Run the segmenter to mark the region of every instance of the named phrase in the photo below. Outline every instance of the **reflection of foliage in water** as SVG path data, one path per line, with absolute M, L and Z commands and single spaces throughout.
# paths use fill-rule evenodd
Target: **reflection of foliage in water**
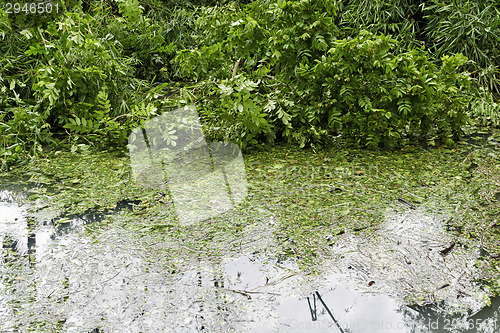
M 484 310 L 492 310 L 470 316 L 464 316 L 447 313 L 446 305 L 442 304 L 420 307 L 404 307 L 402 310 L 406 322 L 411 323 L 412 332 L 432 333 L 433 332 L 482 333 L 493 333 L 497 332 L 500 324 L 500 319 L 498 315 L 499 307 L 498 300 L 492 308 Z

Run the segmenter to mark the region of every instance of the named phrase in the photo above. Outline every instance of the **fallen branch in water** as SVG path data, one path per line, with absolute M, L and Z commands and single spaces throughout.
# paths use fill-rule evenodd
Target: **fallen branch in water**
M 248 299 L 252 299 L 251 295 L 249 294 L 267 294 L 276 296 L 280 296 L 280 294 L 268 292 L 262 292 L 242 290 L 238 290 L 221 287 L 217 287 L 215 288 L 219 289 L 236 293 L 240 294 L 244 296 Z
M 398 198 L 398 201 L 407 205 L 412 209 L 416 209 L 415 205 L 414 205 L 411 203 L 401 198 Z
M 449 246 L 444 249 L 440 251 L 440 253 L 442 256 L 446 256 L 454 247 L 455 246 L 455 242 L 452 242 Z

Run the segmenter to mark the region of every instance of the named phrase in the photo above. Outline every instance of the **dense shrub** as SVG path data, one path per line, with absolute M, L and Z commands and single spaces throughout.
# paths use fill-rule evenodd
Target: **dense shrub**
M 5 12 L 5 8 L 0 9 L 0 49 L 2 56 L 0 60 L 0 133 L 1 137 L 0 154 L 4 160 L 17 160 L 23 152 L 37 153 L 42 145 L 58 144 L 61 139 L 70 138 L 72 142 L 82 142 L 102 148 L 123 147 L 130 129 L 152 116 L 160 113 L 164 102 L 159 100 L 165 93 L 165 84 L 175 76 L 175 69 L 170 65 L 177 46 L 166 38 L 182 38 L 168 29 L 173 23 L 165 24 L 145 16 L 143 7 L 135 0 L 120 0 L 118 1 L 84 2 L 82 7 L 75 1 L 62 2 L 64 10 L 49 20 L 42 16 L 36 20 L 29 17 L 22 20 Z M 192 46 L 189 42 L 177 43 L 182 47 Z M 175 18 L 187 16 L 182 10 Z
M 340 31 L 335 24 L 338 9 L 332 1 L 323 2 L 307 0 L 271 2 L 263 0 L 252 3 L 239 14 L 231 8 L 212 10 L 198 21 L 202 32 L 212 19 L 219 23 L 212 27 L 210 38 L 217 43 L 202 45 L 197 49 L 184 51 L 178 57 L 187 76 L 211 82 L 212 91 L 219 89 L 224 101 L 230 99 L 231 103 L 199 97 L 204 110 L 213 109 L 212 115 L 219 114 L 239 124 L 229 131 L 237 142 L 251 142 L 258 135 L 269 140 L 278 138 L 304 145 L 309 143 L 322 142 L 330 134 L 342 133 L 364 146 L 399 146 L 405 138 L 441 139 L 449 142 L 461 133 L 461 128 L 468 120 L 465 109 L 469 102 L 468 93 L 469 80 L 467 75 L 458 73 L 458 69 L 467 61 L 462 55 L 441 58 L 438 67 L 425 49 L 400 47 L 401 42 L 384 35 L 377 36 L 364 31 L 353 38 L 339 39 Z M 240 80 L 231 69 L 243 64 L 239 70 L 242 76 L 261 83 L 256 93 L 246 94 L 228 88 L 224 80 L 231 82 Z M 212 116 L 213 126 L 220 126 L 220 117 Z M 247 141 L 241 137 L 241 133 L 251 133 Z M 242 100 L 254 111 L 249 113 Z
M 367 30 L 373 33 L 389 35 L 401 42 L 396 46 L 400 49 L 406 49 L 423 45 L 434 54 L 437 63 L 443 55 L 461 53 L 470 60 L 466 67 L 477 81 L 476 87 L 484 87 L 500 97 L 500 9 L 496 0 L 482 0 L 478 1 L 464 0 L 427 0 L 423 1 L 407 0 L 388 1 L 382 0 L 354 0 L 337 2 L 339 9 L 339 15 L 335 21 L 342 30 L 343 37 L 354 37 L 362 30 Z
M 341 134 L 362 145 L 393 147 L 415 138 L 452 142 L 467 121 L 466 107 L 470 100 L 469 77 L 459 71 L 465 65 L 476 82 L 493 92 L 498 91 L 498 9 L 491 0 L 477 2 L 442 0 L 400 0 L 396 2 L 357 0 L 353 1 L 281 0 L 233 1 L 191 0 L 178 3 L 171 0 L 123 0 L 83 1 L 70 0 L 59 2 L 64 10 L 57 14 L 34 16 L 7 15 L 4 9 L 0 9 L 0 130 L 1 140 L 0 155 L 11 160 L 18 159 L 22 152 L 38 153 L 43 145 L 58 145 L 61 141 L 82 142 L 99 147 L 122 147 L 131 128 L 173 107 L 189 103 L 196 103 L 209 136 L 245 145 L 284 140 L 301 146 L 325 143 L 331 135 Z M 474 102 L 474 110 L 485 109 L 482 105 Z
M 428 53 L 421 49 L 413 49 L 407 52 L 396 54 L 390 52 L 398 42 L 386 36 L 375 36 L 367 32 L 362 32 L 356 38 L 337 41 L 335 46 L 312 67 L 302 66 L 301 73 L 305 78 L 304 87 L 314 85 L 315 90 L 310 99 L 315 104 L 321 104 L 328 118 L 328 127 L 339 129 L 350 136 L 356 137 L 359 142 L 373 147 L 381 144 L 390 147 L 399 145 L 403 137 L 424 138 L 438 137 L 449 140 L 460 133 L 462 126 L 467 122 L 466 109 L 469 99 L 466 94 L 469 81 L 467 75 L 458 73 L 457 69 L 466 62 L 466 58 L 460 55 L 442 58 L 443 65 L 439 68 L 430 61 Z
M 422 6 L 425 19 L 429 22 L 424 29 L 429 48 L 439 57 L 453 53 L 461 53 L 471 60 L 469 68 L 480 85 L 487 88 L 492 92 L 500 95 L 500 8 L 497 0 L 483 0 L 479 1 L 463 0 L 429 0 Z
M 359 34 L 363 30 L 367 30 L 375 34 L 382 34 L 391 36 L 401 42 L 396 46 L 400 49 L 406 49 L 410 47 L 420 47 L 424 41 L 423 30 L 425 23 L 422 16 L 421 6 L 423 2 L 415 0 L 398 0 L 392 1 L 380 0 L 376 1 L 370 0 L 352 0 L 341 2 L 338 18 L 336 20 L 341 28 L 343 33 L 344 37 L 353 37 Z

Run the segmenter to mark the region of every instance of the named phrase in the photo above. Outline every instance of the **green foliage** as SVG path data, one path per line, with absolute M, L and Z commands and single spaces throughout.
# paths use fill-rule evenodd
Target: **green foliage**
M 38 56 L 40 60 L 39 64 L 34 71 L 33 93 L 41 109 L 45 110 L 47 121 L 55 125 L 74 130 L 78 133 L 89 132 L 97 124 L 99 114 L 95 108 L 105 98 L 109 104 L 106 111 L 111 116 L 117 116 L 125 96 L 122 91 L 122 87 L 131 83 L 130 77 L 133 72 L 129 60 L 119 56 L 121 52 L 120 46 L 116 43 L 112 34 L 103 35 L 98 29 L 96 19 L 87 15 L 83 16 L 76 13 L 67 13 L 61 21 L 48 26 L 47 30 L 40 30 L 39 38 L 34 39 L 25 54 L 29 56 Z M 123 134 L 116 137 L 107 138 L 110 143 L 120 144 Z
M 338 20 L 344 36 L 349 36 L 354 37 L 364 29 L 376 34 L 380 34 L 389 35 L 401 42 L 396 46 L 401 49 L 406 49 L 421 46 L 422 42 L 420 39 L 422 27 L 425 25 L 421 18 L 420 6 L 423 1 L 407 0 L 386 1 L 382 0 L 377 1 L 371 0 L 356 0 L 346 2 L 341 8 Z
M 491 0 L 472 1 L 468 0 L 428 0 L 424 1 L 404 0 L 393 1 L 375 0 L 356 0 L 342 3 L 338 21 L 344 36 L 354 37 L 362 30 L 389 35 L 401 42 L 397 47 L 400 52 L 424 44 L 439 60 L 442 56 L 457 53 L 465 55 L 470 61 L 467 67 L 476 79 L 479 86 L 486 87 L 495 94 L 500 94 L 500 62 L 498 45 L 500 41 L 500 12 L 497 1 Z
M 78 0 L 64 0 L 42 1 L 20 0 L 18 1 L 4 1 L 1 10 L 6 14 L 4 20 L 6 21 L 16 29 L 25 29 L 33 27 L 43 27 L 59 18 L 64 13 L 78 6 Z
M 482 96 L 474 101 L 471 105 L 471 109 L 472 117 L 476 119 L 479 125 L 486 126 L 490 125 L 496 127 L 500 127 L 500 104 L 495 102 L 491 93 L 483 92 Z
M 144 8 L 140 5 L 138 0 L 115 0 L 118 4 L 118 5 L 120 12 L 128 21 L 133 22 L 139 21 L 142 17 L 142 15 Z
M 200 108 L 199 112 L 204 122 L 213 126 L 208 126 L 205 130 L 206 134 L 211 138 L 226 141 L 232 141 L 244 147 L 248 144 L 257 144 L 259 136 L 265 135 L 269 138 L 268 142 L 272 140 L 272 127 L 266 107 L 263 104 L 265 100 L 263 95 L 259 93 L 259 89 L 262 84 L 260 80 L 254 81 L 242 75 L 232 80 L 224 80 L 220 84 L 208 86 L 207 93 L 214 97 L 212 103 L 206 103 Z
M 261 137 L 282 139 L 304 145 L 324 142 L 330 134 L 344 134 L 360 144 L 372 147 L 381 146 L 392 147 L 401 145 L 404 138 L 440 139 L 449 143 L 461 133 L 461 128 L 468 120 L 465 107 L 469 102 L 468 93 L 469 77 L 457 70 L 466 63 L 466 58 L 460 55 L 442 57 L 440 66 L 435 65 L 427 52 L 420 48 L 406 49 L 403 43 L 386 36 L 376 36 L 365 31 L 354 37 L 341 40 L 335 37 L 341 34 L 335 23 L 338 19 L 336 3 L 331 1 L 321 2 L 308 0 L 275 2 L 261 0 L 248 5 L 241 13 L 231 7 L 206 10 L 207 15 L 197 21 L 203 32 L 209 26 L 211 43 L 202 39 L 207 45 L 181 52 L 177 58 L 186 75 L 197 80 L 207 80 L 222 89 L 220 83 L 232 76 L 237 68 L 255 81 L 263 82 L 258 94 L 246 96 L 254 103 L 256 115 L 266 104 L 266 121 L 270 126 L 258 126 L 262 123 L 254 118 L 242 125 L 241 119 L 229 113 L 231 121 L 244 127 L 238 131 L 245 136 L 252 125 L 259 129 Z M 211 114 L 225 114 L 229 108 L 226 104 L 211 100 L 202 100 L 206 110 L 212 109 Z M 222 117 L 209 117 L 212 126 L 224 128 Z M 251 142 L 255 137 L 252 133 L 245 142 Z M 234 109 L 237 102 L 231 100 Z
M 0 111 L 0 151 L 2 154 L 2 162 L 1 169 L 5 168 L 8 164 L 25 157 L 27 153 L 34 156 L 42 152 L 42 145 L 48 143 L 47 136 L 50 135 L 50 127 L 36 111 L 30 106 L 12 107 L 5 111 Z
M 500 9 L 496 0 L 489 0 L 474 1 L 466 0 L 431 0 L 426 3 L 424 7 L 425 19 L 429 21 L 425 29 L 426 37 L 429 42 L 430 49 L 434 51 L 438 57 L 452 53 L 461 53 L 474 62 L 470 67 L 481 86 L 487 87 L 492 92 L 500 94 Z
M 236 21 L 238 17 L 236 5 L 229 5 L 226 7 L 204 7 L 200 8 L 200 13 L 195 25 L 195 32 L 193 38 L 196 43 L 196 47 L 181 50 L 176 57 L 175 61 L 180 64 L 181 71 L 185 77 L 188 77 L 196 80 L 200 78 L 205 79 L 210 77 L 227 78 L 230 71 L 230 67 L 234 57 L 228 56 L 224 51 L 228 46 L 223 44 L 229 33 L 231 22 Z
M 248 13 L 232 24 L 228 40 L 228 45 L 235 53 L 236 59 L 241 58 L 246 60 L 246 69 L 252 69 L 257 66 L 259 74 L 269 74 L 289 80 L 295 76 L 295 69 L 299 63 L 306 64 L 310 62 L 328 49 L 339 32 L 333 19 L 337 9 L 333 1 L 326 1 L 322 2 L 307 0 L 300 1 L 256 1 L 247 7 Z
M 294 71 L 298 63 L 307 63 L 329 48 L 338 31 L 332 20 L 337 8 L 332 1 L 321 2 L 312 0 L 290 1 L 278 1 L 263 0 L 253 2 L 246 7 L 244 11 L 238 11 L 236 7 L 231 5 L 224 8 L 205 8 L 197 22 L 198 35 L 197 40 L 200 45 L 197 49 L 182 51 L 177 58 L 181 64 L 187 76 L 197 78 L 228 78 L 231 74 L 232 65 L 241 57 L 245 70 L 250 71 L 257 70 L 259 75 L 274 74 L 278 77 L 286 77 L 295 76 Z
M 301 101 L 307 93 L 303 91 L 297 92 L 298 68 L 300 64 L 310 64 L 324 53 L 333 43 L 338 30 L 333 22 L 333 18 L 336 13 L 336 7 L 333 1 L 320 2 L 308 0 L 296 1 L 265 1 L 252 2 L 242 11 L 236 6 L 203 9 L 200 17 L 197 21 L 198 33 L 196 39 L 200 45 L 196 48 L 182 51 L 176 58 L 184 72 L 185 76 L 197 80 L 216 80 L 216 87 L 239 72 L 255 81 L 261 82 L 258 93 L 252 94 L 248 97 L 256 107 L 253 116 L 248 117 L 242 126 L 245 128 L 235 140 L 241 144 L 254 142 L 256 133 L 267 141 L 272 141 L 277 137 L 292 142 L 296 142 L 302 147 L 314 141 L 321 141 L 328 133 L 318 125 L 322 120 L 314 117 L 316 111 L 313 106 L 305 106 Z M 215 114 L 226 112 L 227 108 L 212 100 L 202 100 L 203 108 Z M 224 127 L 216 122 L 212 122 L 213 127 Z M 221 117 L 206 117 L 215 121 Z M 212 91 L 213 95 L 218 96 L 216 92 Z M 307 123 L 306 118 L 311 121 Z M 224 92 L 219 93 L 224 96 Z
M 49 20 L 19 22 L 2 7 L 0 11 L 0 90 L 0 125 L 2 140 L 0 155 L 9 162 L 21 158 L 21 153 L 34 154 L 43 145 L 60 143 L 60 139 L 68 138 L 76 142 L 82 141 L 95 147 L 123 147 L 130 130 L 146 119 L 160 113 L 157 107 L 166 103 L 159 98 L 164 95 L 166 86 L 160 83 L 176 76 L 176 69 L 171 63 L 176 47 L 169 38 L 182 38 L 175 32 L 184 31 L 184 36 L 188 33 L 177 21 L 164 24 L 160 21 L 153 22 L 145 13 L 153 4 L 143 9 L 136 0 L 111 1 L 107 0 L 100 2 L 85 2 L 64 7 L 65 11 Z M 188 13 L 181 9 L 174 18 L 188 18 Z M 180 23 L 189 25 L 192 19 Z M 172 31 L 171 26 L 176 25 L 178 30 Z M 191 45 L 189 41 L 179 45 Z M 29 118 L 21 116 L 29 113 Z
M 423 138 L 435 135 L 444 139 L 450 139 L 460 133 L 460 129 L 467 121 L 464 105 L 469 102 L 461 90 L 469 85 L 467 76 L 457 73 L 457 68 L 464 64 L 467 59 L 460 55 L 443 58 L 443 65 L 439 68 L 429 61 L 428 54 L 420 48 L 397 54 L 391 52 L 398 42 L 386 36 L 375 36 L 367 32 L 362 32 L 357 38 L 340 40 L 315 66 L 309 69 L 304 67 L 301 71 L 306 86 L 314 86 L 317 93 L 312 95 L 312 103 L 323 103 L 329 125 L 335 129 L 341 128 L 347 135 L 357 138 L 357 142 L 372 147 L 381 145 L 391 147 L 400 145 L 402 137 L 415 138 Z
M 331 136 L 341 134 L 362 145 L 393 147 L 415 138 L 449 141 L 459 134 L 468 117 L 464 106 L 469 104 L 469 77 L 457 70 L 465 64 L 477 83 L 494 92 L 498 89 L 498 10 L 490 0 L 473 3 L 468 1 L 428 0 L 423 3 L 411 0 L 400 0 L 396 2 L 359 0 L 352 1 L 282 0 L 226 1 L 196 0 L 179 3 L 168 0 L 127 0 L 79 1 L 60 1 L 62 10 L 58 15 L 20 18 L 0 10 L 0 105 L 2 146 L 0 155 L 5 157 L 16 149 L 27 152 L 22 146 L 34 153 L 43 145 L 60 145 L 61 139 L 96 147 L 123 147 L 129 131 L 146 120 L 180 104 L 196 103 L 209 138 L 235 141 L 243 146 L 279 140 L 295 143 L 300 147 L 326 143 Z M 487 105 L 474 104 L 476 115 L 486 114 Z M 36 119 L 27 121 L 21 114 L 29 114 Z M 461 53 L 473 61 L 466 63 L 465 57 L 452 53 Z M 439 56 L 433 58 L 424 46 Z

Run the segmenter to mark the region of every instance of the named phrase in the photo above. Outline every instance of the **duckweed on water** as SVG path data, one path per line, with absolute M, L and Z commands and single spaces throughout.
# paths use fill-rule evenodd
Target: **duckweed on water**
M 32 229 L 63 220 L 65 216 L 87 212 L 102 212 L 108 216 L 105 220 L 83 228 L 91 243 L 78 247 L 80 252 L 102 249 L 89 263 L 100 263 L 98 256 L 114 255 L 104 243 L 110 242 L 133 251 L 143 248 L 145 252 L 140 256 L 149 265 L 144 269 L 167 273 L 172 278 L 202 262 L 220 263 L 227 257 L 258 256 L 281 265 L 291 260 L 297 264 L 293 274 L 309 272 L 320 274 L 333 265 L 343 272 L 355 270 L 356 281 L 370 290 L 386 291 L 394 287 L 399 289 L 394 294 L 409 303 L 422 305 L 447 300 L 457 292 L 471 291 L 453 286 L 453 291 L 445 293 L 450 288 L 435 289 L 453 282 L 431 270 L 422 269 L 422 274 L 428 274 L 429 284 L 406 280 L 412 288 L 398 282 L 382 281 L 385 275 L 406 265 L 425 265 L 424 261 L 411 257 L 411 249 L 398 247 L 401 242 L 420 246 L 423 240 L 437 255 L 431 259 L 459 269 L 462 260 L 470 278 L 482 283 L 485 294 L 500 294 L 498 279 L 500 188 L 500 154 L 498 144 L 473 149 L 469 146 L 453 149 L 424 149 L 416 147 L 393 152 L 335 148 L 314 152 L 287 147 L 276 147 L 268 152 L 250 152 L 244 155 L 249 188 L 247 198 L 234 210 L 192 226 L 179 226 L 169 196 L 161 191 L 141 188 L 131 182 L 131 172 L 127 158 L 103 153 L 72 154 L 60 153 L 36 160 L 10 174 L 28 176 L 30 184 L 36 183 L 28 198 L 31 203 L 29 216 L 39 224 Z M 13 274 L 4 284 L 30 289 L 29 265 L 14 265 L 19 272 L 9 271 Z M 109 215 L 118 202 L 134 201 L 133 210 Z M 411 224 L 420 225 L 423 239 L 414 239 L 401 232 L 411 232 Z M 68 292 L 61 281 L 54 292 L 62 303 Z M 480 249 L 481 258 L 473 259 L 467 249 Z M 439 235 L 442 226 L 444 230 L 440 241 L 430 237 L 435 227 Z M 136 262 L 131 258 L 117 258 L 117 262 Z M 82 262 L 78 269 L 92 273 Z M 48 321 L 40 317 L 38 326 Z M 38 307 L 44 307 L 44 303 L 38 300 Z M 52 307 L 48 298 L 45 306 Z M 358 251 L 364 258 L 355 256 Z M 412 277 L 400 276 L 402 280 Z M 399 216 L 408 216 L 401 221 Z
M 411 209 L 423 205 L 432 205 L 437 212 L 450 214 L 448 228 L 459 237 L 478 239 L 488 253 L 498 253 L 498 222 L 500 182 L 498 147 L 472 151 L 467 147 L 460 149 L 434 149 L 410 148 L 395 152 L 348 149 L 329 149 L 317 153 L 281 146 L 269 152 L 255 152 L 244 155 L 249 185 L 248 197 L 237 213 L 227 214 L 201 224 L 185 238 L 189 239 L 192 233 L 214 233 L 224 231 L 238 232 L 245 225 L 250 224 L 255 207 L 260 207 L 276 215 L 279 221 L 275 235 L 280 248 L 275 251 L 286 256 L 292 256 L 306 265 L 321 262 L 321 256 L 328 254 L 328 243 L 335 241 L 335 237 L 346 232 L 369 233 L 379 226 L 388 208 L 399 210 Z M 127 158 L 102 153 L 86 154 L 59 153 L 46 159 L 36 160 L 20 172 L 42 185 L 50 187 L 52 194 L 41 193 L 33 194 L 32 199 L 40 197 L 38 209 L 48 208 L 71 214 L 112 209 L 121 200 L 135 200 L 139 203 L 135 209 L 137 218 L 128 222 L 142 227 L 145 231 L 169 229 L 175 225 L 175 216 L 169 199 L 162 192 L 140 188 L 131 182 L 131 173 Z M 206 249 L 210 246 L 199 244 Z

